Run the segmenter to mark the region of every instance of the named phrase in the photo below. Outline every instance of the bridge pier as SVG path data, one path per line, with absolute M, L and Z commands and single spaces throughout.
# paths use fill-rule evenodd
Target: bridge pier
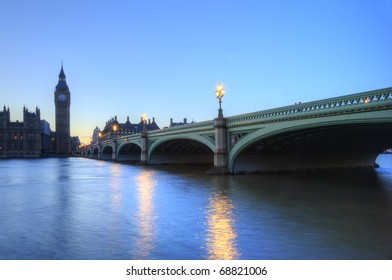
M 139 164 L 143 165 L 147 165 L 148 163 L 148 140 L 147 131 L 145 130 L 144 129 L 141 133 L 141 149 L 140 160 Z
M 228 147 L 227 143 L 228 139 L 227 134 L 227 123 L 226 118 L 220 117 L 214 119 L 215 140 L 214 163 L 214 167 L 208 170 L 207 174 L 216 175 L 223 175 L 231 173 L 228 167 L 228 151 L 227 147 Z
M 113 161 L 117 161 L 118 159 L 117 154 L 118 156 L 118 146 L 117 139 L 114 139 L 114 147 L 112 153 L 112 159 Z

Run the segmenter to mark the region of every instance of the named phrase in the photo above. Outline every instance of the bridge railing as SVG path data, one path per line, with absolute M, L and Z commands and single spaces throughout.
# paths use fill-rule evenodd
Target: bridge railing
M 118 135 L 116 136 L 116 140 L 121 140 L 122 138 L 126 139 L 124 138 L 131 140 L 135 139 L 139 139 L 141 134 L 142 133 L 134 133 L 136 134 L 122 135 Z M 115 139 L 113 138 L 106 140 L 107 143 L 111 142 Z
M 299 118 L 314 117 L 320 115 L 325 115 L 347 113 L 358 110 L 382 107 L 387 105 L 392 106 L 392 87 L 383 89 L 354 94 L 311 102 L 301 103 L 269 110 L 260 111 L 256 112 L 229 117 L 227 119 L 228 126 L 233 126 L 240 125 L 244 123 L 261 122 L 270 122 L 294 118 Z
M 175 134 L 176 132 L 181 133 L 181 131 L 185 130 L 188 132 L 194 132 L 202 130 L 205 130 L 206 127 L 211 128 L 209 127 L 213 127 L 213 120 L 209 120 L 207 121 L 199 122 L 186 124 L 169 128 L 166 128 L 158 130 L 150 131 L 148 132 L 149 136 L 158 136 L 162 134 L 167 134 L 169 131 L 171 134 Z

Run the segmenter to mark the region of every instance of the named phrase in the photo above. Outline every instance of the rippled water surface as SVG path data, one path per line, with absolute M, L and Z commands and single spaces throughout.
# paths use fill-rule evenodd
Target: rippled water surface
M 25 160 L 0 160 L 0 259 L 392 259 L 392 155 L 381 155 L 378 160 L 382 167 L 375 170 L 354 170 L 234 176 L 206 176 L 204 167 L 144 167 L 78 158 Z

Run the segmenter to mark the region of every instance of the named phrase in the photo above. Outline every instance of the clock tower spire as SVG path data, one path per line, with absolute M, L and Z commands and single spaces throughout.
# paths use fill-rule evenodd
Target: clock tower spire
M 56 133 L 56 153 L 64 155 L 70 154 L 71 150 L 70 125 L 70 101 L 71 95 L 68 86 L 66 82 L 66 77 L 63 68 L 63 63 L 59 74 L 59 79 L 54 92 L 55 111 Z
M 61 65 L 61 70 L 59 76 L 59 81 L 66 81 L 66 77 L 64 73 L 63 66 L 63 62 Z

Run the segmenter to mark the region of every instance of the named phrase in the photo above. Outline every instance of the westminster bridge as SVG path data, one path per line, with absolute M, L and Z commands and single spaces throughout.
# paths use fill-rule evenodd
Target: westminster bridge
M 392 88 L 376 90 L 316 101 L 228 117 L 219 117 L 212 120 L 153 131 L 143 131 L 139 133 L 100 141 L 98 144 L 82 147 L 81 156 L 91 158 L 152 165 L 157 164 L 211 164 L 210 173 L 241 173 L 345 167 L 374 167 L 377 156 L 385 150 L 392 147 Z

